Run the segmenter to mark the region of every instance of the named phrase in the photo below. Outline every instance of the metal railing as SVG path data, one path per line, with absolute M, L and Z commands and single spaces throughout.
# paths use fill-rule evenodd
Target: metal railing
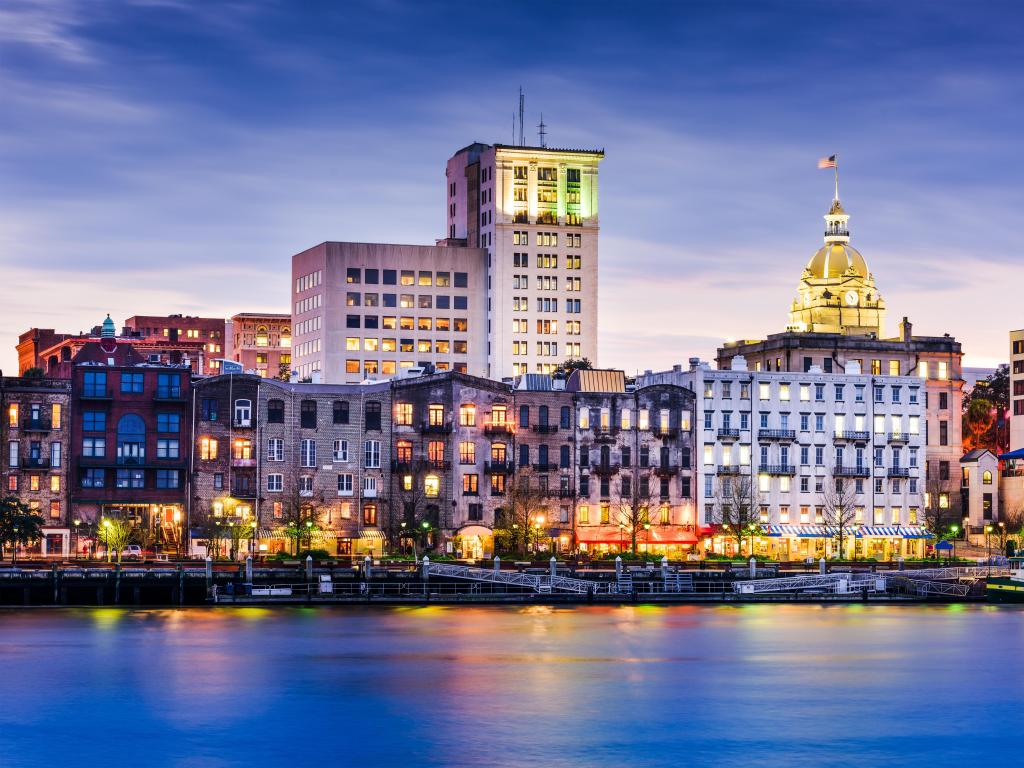
M 424 577 L 439 576 L 528 588 L 540 593 L 556 591 L 583 594 L 602 591 L 602 585 L 591 581 L 562 576 L 554 576 L 485 569 L 445 563 L 428 563 L 422 566 Z

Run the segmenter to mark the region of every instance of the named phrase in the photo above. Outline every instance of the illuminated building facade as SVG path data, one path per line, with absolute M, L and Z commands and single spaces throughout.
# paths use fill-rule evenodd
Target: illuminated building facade
M 489 346 L 486 375 L 497 380 L 529 372 L 551 373 L 564 359 L 586 357 L 597 363 L 598 281 L 598 166 L 604 155 L 603 151 L 577 150 L 475 143 L 457 151 L 447 163 L 447 239 L 486 249 L 488 256 L 487 313 Z
M 327 383 L 355 383 L 366 380 L 389 379 L 409 369 L 429 367 L 479 375 L 486 369 L 488 339 L 486 319 L 487 252 L 481 249 L 452 246 L 427 246 L 326 242 L 293 256 L 291 288 L 292 302 L 293 368 L 301 379 Z
M 832 535 L 840 519 L 835 510 L 837 500 L 844 502 L 844 556 L 878 557 L 922 555 L 925 541 L 925 386 L 917 376 L 882 376 L 861 374 L 857 363 L 849 363 L 845 373 L 825 373 L 815 364 L 805 371 L 777 372 L 747 370 L 744 358 L 736 356 L 730 369 L 714 370 L 694 357 L 688 370 L 681 368 L 638 376 L 637 384 L 671 383 L 691 389 L 696 393 L 696 504 L 707 539 L 705 547 L 721 552 L 734 545 L 724 525 L 735 525 L 740 518 L 722 509 L 736 498 L 736 487 L 748 488 L 751 513 L 745 522 L 756 527 L 755 552 L 785 559 L 831 556 L 837 544 Z
M 280 378 L 287 380 L 291 370 L 291 315 L 267 313 L 241 313 L 233 316 L 227 326 L 230 337 L 230 358 L 240 363 L 244 371 L 254 373 L 263 378 Z

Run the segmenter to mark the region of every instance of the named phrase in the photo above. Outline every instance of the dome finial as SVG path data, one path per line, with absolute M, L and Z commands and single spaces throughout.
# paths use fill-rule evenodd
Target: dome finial
M 101 326 L 101 338 L 116 338 L 116 327 L 109 313 L 108 313 Z

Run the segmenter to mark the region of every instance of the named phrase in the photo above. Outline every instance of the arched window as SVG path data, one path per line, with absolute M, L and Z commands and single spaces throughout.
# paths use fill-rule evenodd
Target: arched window
M 364 428 L 367 430 L 381 430 L 381 403 L 377 401 L 370 401 L 365 404 L 364 413 Z
M 983 484 L 988 485 L 992 484 L 992 478 L 993 480 L 992 472 L 988 470 L 983 472 Z
M 280 331 L 279 344 L 282 348 L 291 348 L 291 335 L 290 328 L 285 327 Z
M 145 425 L 143 419 L 138 415 L 129 413 L 122 416 L 119 420 L 117 426 L 117 458 L 119 464 L 138 464 L 143 463 L 145 456 Z
M 267 326 L 257 326 L 255 341 L 257 347 L 265 347 L 269 346 L 269 336 Z

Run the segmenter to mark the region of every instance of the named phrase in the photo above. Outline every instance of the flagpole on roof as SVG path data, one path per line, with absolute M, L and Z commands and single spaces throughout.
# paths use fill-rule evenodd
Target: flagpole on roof
M 838 154 L 833 156 L 835 160 L 834 164 L 835 184 L 835 200 L 838 201 L 839 200 L 838 191 Z

